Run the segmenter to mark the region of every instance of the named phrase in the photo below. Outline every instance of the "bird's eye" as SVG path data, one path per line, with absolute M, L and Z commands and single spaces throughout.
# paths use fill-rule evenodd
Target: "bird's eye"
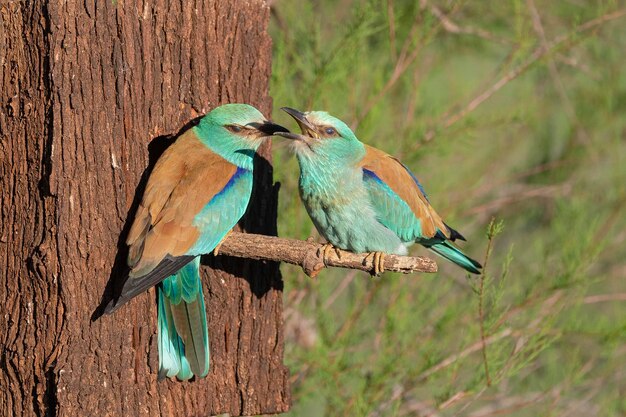
M 329 127 L 325 129 L 325 133 L 328 135 L 332 135 L 336 134 L 336 130 L 334 128 L 330 127 Z
M 240 126 L 236 125 L 226 125 L 225 128 L 234 133 L 240 133 L 242 129 Z

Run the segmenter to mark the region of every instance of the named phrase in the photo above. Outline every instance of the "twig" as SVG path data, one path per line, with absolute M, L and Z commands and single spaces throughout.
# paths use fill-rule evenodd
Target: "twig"
M 498 80 L 489 88 L 474 98 L 461 110 L 445 119 L 441 125 L 442 128 L 448 128 L 466 116 L 473 111 L 507 84 L 518 77 L 531 67 L 536 62 L 555 50 L 574 36 L 593 29 L 606 22 L 626 16 L 626 9 L 620 9 L 588 21 L 580 25 L 570 32 L 559 36 L 550 42 L 538 46 L 524 62 L 511 70 Z M 425 134 L 422 142 L 428 142 L 434 139 L 438 129 L 432 129 Z
M 311 277 L 315 277 L 322 269 L 328 266 L 355 269 L 373 273 L 374 267 L 372 257 L 367 254 L 357 254 L 342 250 L 330 251 L 325 263 L 320 250 L 323 246 L 317 243 L 292 239 L 288 239 L 269 236 L 233 232 L 224 240 L 219 250 L 220 254 L 251 259 L 284 262 L 301 266 L 306 274 Z M 384 260 L 385 271 L 399 272 L 407 274 L 414 272 L 425 272 L 432 273 L 437 271 L 437 264 L 432 260 L 425 257 L 413 257 L 388 254 Z
M 587 145 L 590 144 L 589 136 L 577 117 L 573 106 L 568 96 L 554 59 L 552 56 L 547 56 L 547 64 L 550 75 L 562 102 L 567 115 L 579 130 Z M 548 48 L 548 43 L 539 12 L 535 5 L 534 0 L 527 0 L 527 4 L 530 12 L 532 24 L 542 46 L 546 49 Z M 595 152 L 595 149 L 591 148 L 590 151 Z
M 361 315 L 367 308 L 370 304 L 374 298 L 381 286 L 381 281 L 376 281 L 372 287 L 368 291 L 363 298 L 359 303 L 357 307 L 343 324 L 337 333 L 335 337 L 335 341 L 341 340 L 355 324 Z
M 397 60 L 396 41 L 396 37 L 395 18 L 394 11 L 393 0 L 387 0 L 387 9 L 389 29 L 389 37 L 391 56 L 392 60 L 395 61 Z
M 595 246 L 600 245 L 609 233 L 614 226 L 617 221 L 622 218 L 622 215 L 626 206 L 626 193 L 622 193 L 622 194 L 614 204 L 611 211 L 597 231 L 593 237 L 591 244 Z
M 562 183 L 564 184 L 532 187 L 534 186 L 526 186 L 517 188 L 514 193 L 512 192 L 505 196 L 467 210 L 462 214 L 469 215 L 482 215 L 486 216 L 500 210 L 504 207 L 532 198 L 544 198 L 551 199 L 568 194 L 572 189 L 571 183 Z
M 479 288 L 478 292 L 479 298 L 478 303 L 479 323 L 482 346 L 481 348 L 482 352 L 485 373 L 486 383 L 487 387 L 491 386 L 491 379 L 489 371 L 487 352 L 486 335 L 484 322 L 485 318 L 484 309 L 484 287 L 485 283 L 488 263 L 492 250 L 493 240 L 496 234 L 496 222 L 495 218 L 492 218 L 488 228 L 488 243 L 483 264 L 483 268 L 480 275 Z
M 483 184 L 472 190 L 471 194 L 477 199 L 488 194 L 495 189 L 502 189 L 511 188 L 522 183 L 525 179 L 538 174 L 551 171 L 555 169 L 572 165 L 574 161 L 573 157 L 568 159 L 563 159 L 555 160 L 532 167 L 522 172 L 504 178 L 496 179 L 497 175 L 485 175 L 484 177 L 490 179 Z M 467 190 L 456 192 L 450 197 L 451 206 L 455 206 L 467 199 Z M 531 189 L 527 187 L 514 190 L 514 194 L 522 193 Z
M 445 401 L 439 405 L 438 409 L 442 410 L 449 407 L 454 404 L 468 396 L 470 393 L 466 391 L 462 390 L 457 392 L 451 396 Z
M 621 302 L 622 301 L 626 301 L 626 293 L 617 293 L 613 294 L 601 294 L 588 296 L 583 299 L 583 304 L 591 304 L 604 302 L 615 301 Z
M 337 299 L 341 294 L 355 278 L 357 273 L 353 270 L 348 272 L 340 284 L 334 290 L 326 301 L 323 306 L 325 310 L 329 309 L 330 307 Z
M 563 54 L 558 53 L 554 56 L 559 62 L 565 65 L 569 66 L 582 72 L 591 79 L 595 81 L 600 81 L 600 76 L 596 73 L 586 64 L 573 57 L 567 56 Z
M 418 382 L 424 381 L 437 372 L 447 367 L 477 351 L 481 351 L 484 341 L 480 340 L 460 352 L 450 356 L 434 366 L 421 373 L 415 380 Z M 486 338 L 484 342 L 487 346 L 508 337 L 513 334 L 513 330 L 509 328 L 505 328 L 500 332 L 491 336 Z
M 363 110 L 352 124 L 351 127 L 354 131 L 363 119 L 365 118 L 374 107 L 391 89 L 416 59 L 421 51 L 421 47 L 416 46 L 409 55 L 409 50 L 418 30 L 420 21 L 419 19 L 420 15 L 418 14 L 415 19 L 408 34 L 405 39 L 391 75 L 380 91 L 364 105 Z
M 464 34 L 476 36 L 487 40 L 494 41 L 498 43 L 508 45 L 513 43 L 509 40 L 497 37 L 490 32 L 481 28 L 467 27 L 462 27 L 451 20 L 449 16 L 436 6 L 428 3 L 427 1 L 423 1 L 423 4 L 428 5 L 432 14 L 441 22 L 443 29 L 447 32 L 455 34 Z
M 410 29 L 408 34 L 405 38 L 400 52 L 396 60 L 393 71 L 386 83 L 378 93 L 363 106 L 363 110 L 358 116 L 350 127 L 355 130 L 363 119 L 367 116 L 372 109 L 377 105 L 402 77 L 407 70 L 416 60 L 423 48 L 434 35 L 438 32 L 440 25 L 436 25 L 421 39 L 421 43 L 413 45 L 415 39 L 421 26 L 421 15 L 417 14 Z M 425 10 L 427 6 L 427 0 L 420 0 L 420 9 Z M 412 87 L 414 89 L 418 88 L 415 82 Z M 393 37 L 394 46 L 396 41 L 394 31 L 394 39 Z M 396 54 L 394 49 L 394 56 Z
M 549 395 L 554 393 L 550 392 L 537 392 L 518 396 L 507 397 L 493 401 L 468 415 L 471 417 L 483 417 L 509 414 L 510 412 L 519 410 L 525 408 L 530 405 L 535 404 L 545 399 Z

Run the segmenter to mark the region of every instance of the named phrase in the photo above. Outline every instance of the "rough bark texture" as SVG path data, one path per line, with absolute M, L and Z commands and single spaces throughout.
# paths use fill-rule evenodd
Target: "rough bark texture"
M 314 277 L 325 267 L 338 267 L 361 270 L 374 274 L 375 269 L 372 254 L 363 253 L 359 254 L 333 248 L 324 256 L 323 251 L 324 245 L 312 242 L 246 233 L 231 233 L 218 249 L 220 254 L 251 259 L 285 262 L 301 266 L 307 275 Z M 432 273 L 437 272 L 437 264 L 431 259 L 424 257 L 416 257 L 388 254 L 384 256 L 384 271 L 400 272 L 407 274 L 415 272 L 425 272 Z
M 222 258 L 206 260 L 216 269 L 204 268 L 211 350 L 211 372 L 206 379 L 191 382 L 157 381 L 155 292 L 140 296 L 114 314 L 92 322 L 90 318 L 108 281 L 118 277 L 124 254 L 122 242 L 145 181 L 145 166 L 154 162 L 167 139 L 189 121 L 223 102 L 249 102 L 268 114 L 271 102 L 267 94 L 270 69 L 271 43 L 266 30 L 270 10 L 262 1 L 208 0 L 4 1 L 0 4 L 0 185 L 2 223 L 0 228 L 0 416 L 158 415 L 201 416 L 227 412 L 232 415 L 284 412 L 289 406 L 288 372 L 282 363 L 283 351 L 281 281 L 276 264 Z M 242 228 L 259 233 L 275 233 L 275 190 L 271 182 L 271 165 L 260 158 L 253 203 Z M 147 143 L 161 135 L 149 151 Z M 269 158 L 267 146 L 261 153 Z

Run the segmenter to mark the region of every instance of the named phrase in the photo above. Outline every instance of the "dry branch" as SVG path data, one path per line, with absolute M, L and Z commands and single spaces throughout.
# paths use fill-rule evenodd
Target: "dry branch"
M 237 257 L 290 263 L 301 266 L 308 276 L 315 277 L 324 267 L 328 266 L 355 269 L 373 273 L 374 269 L 372 256 L 340 250 L 336 252 L 332 250 L 326 258 L 325 264 L 321 249 L 323 245 L 315 242 L 281 238 L 254 234 L 248 234 L 233 232 L 226 237 L 219 249 L 219 254 Z M 406 274 L 414 272 L 425 272 L 432 273 L 437 271 L 437 264 L 431 259 L 424 257 L 401 256 L 389 254 L 384 258 L 384 266 L 386 271 L 400 272 Z
M 427 132 L 423 138 L 423 142 L 428 142 L 434 139 L 438 129 L 450 127 L 473 111 L 502 88 L 525 72 L 535 63 L 544 57 L 557 51 L 568 41 L 584 33 L 599 27 L 603 24 L 626 16 L 626 8 L 622 8 L 593 19 L 586 22 L 578 26 L 571 31 L 556 37 L 550 42 L 541 43 L 529 56 L 529 57 L 516 67 L 512 69 L 499 79 L 487 89 L 475 97 L 463 108 L 457 112 L 445 118 L 437 129 L 433 129 Z

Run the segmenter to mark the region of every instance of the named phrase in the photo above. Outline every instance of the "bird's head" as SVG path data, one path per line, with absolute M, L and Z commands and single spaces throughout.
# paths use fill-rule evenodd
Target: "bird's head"
M 301 130 L 301 134 L 282 131 L 278 131 L 273 134 L 294 140 L 294 149 L 300 161 L 304 159 L 313 161 L 319 158 L 336 161 L 344 164 L 360 161 L 365 152 L 364 146 L 357 138 L 350 128 L 341 120 L 322 111 L 316 111 L 302 112 L 285 106 L 281 109 L 295 119 Z
M 197 127 L 199 137 L 211 148 L 221 154 L 223 153 L 249 151 L 256 151 L 265 139 L 278 132 L 289 132 L 289 130 L 266 119 L 259 110 L 250 105 L 233 103 L 220 106 L 212 110 L 204 116 Z

